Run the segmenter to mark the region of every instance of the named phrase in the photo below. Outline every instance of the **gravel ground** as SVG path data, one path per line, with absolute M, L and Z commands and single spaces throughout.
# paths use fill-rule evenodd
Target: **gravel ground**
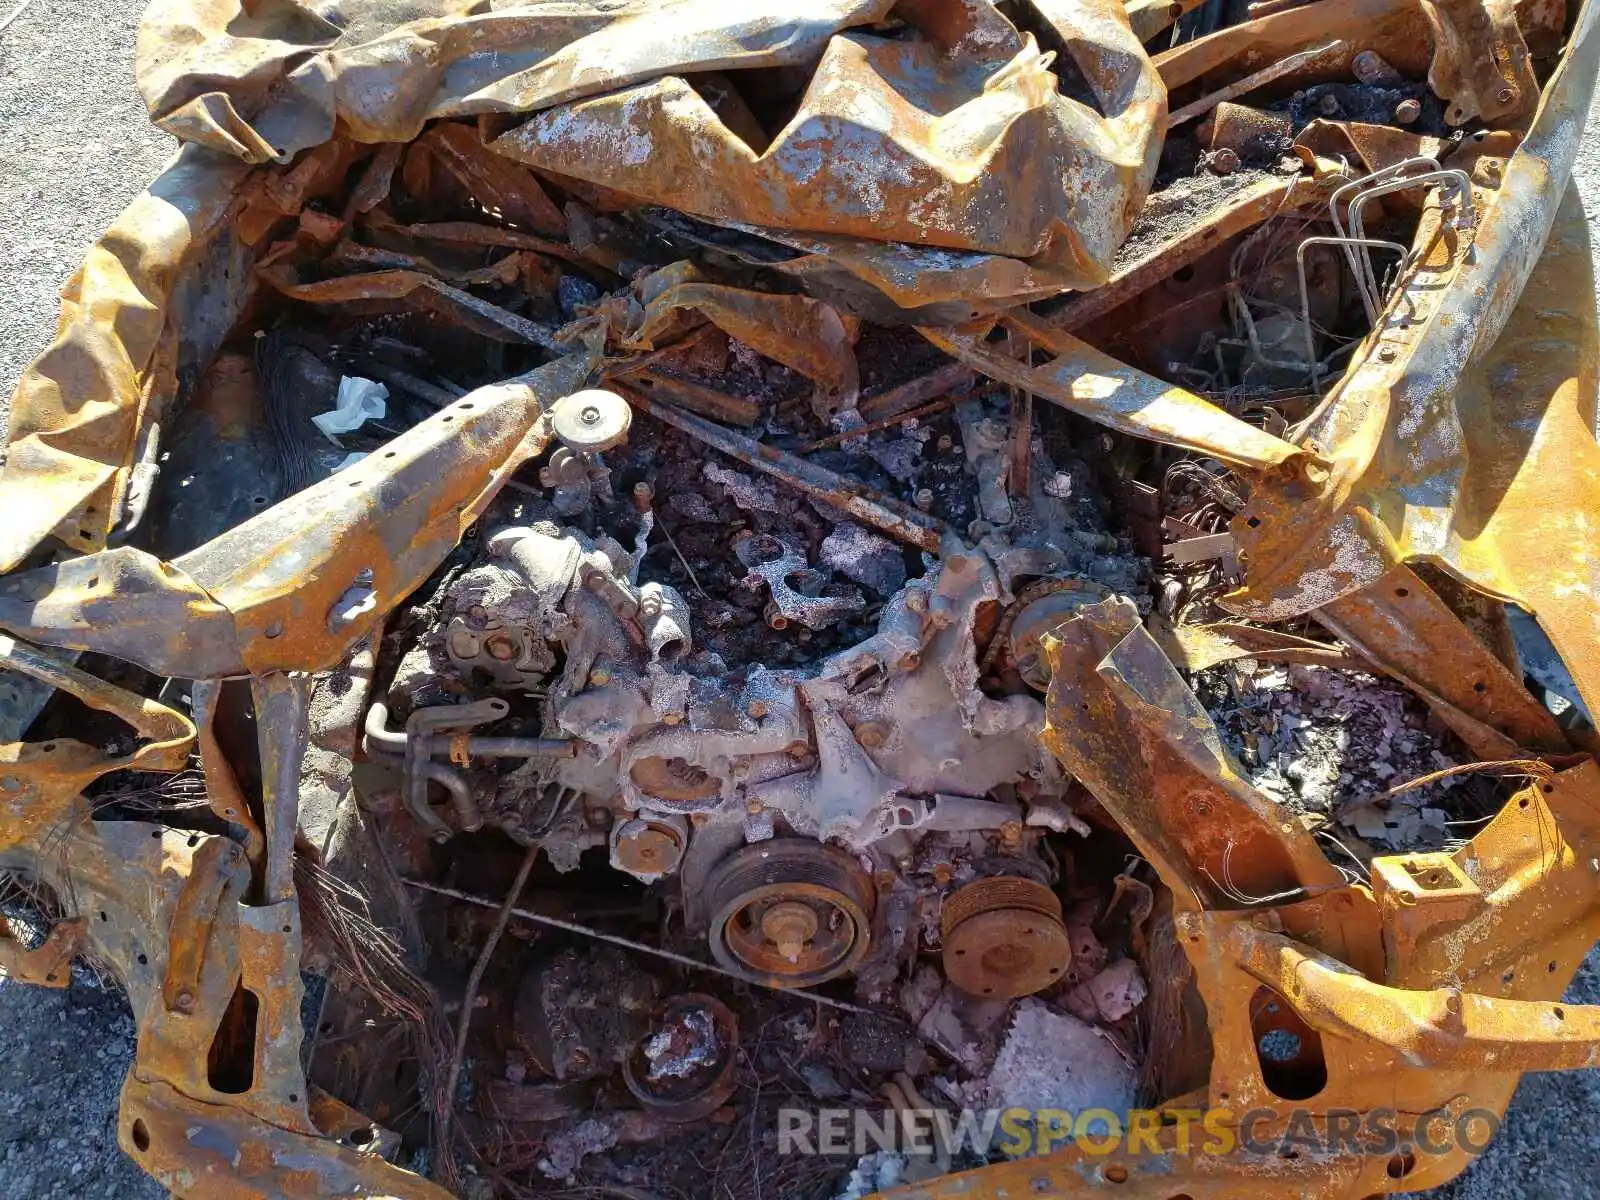
M 58 290 L 90 243 L 168 159 L 173 142 L 150 128 L 131 79 L 132 41 L 141 7 L 129 0 L 35 0 L 0 37 L 0 284 L 5 316 L 0 326 L 0 397 L 8 397 L 25 364 L 45 346 L 55 324 Z M 48 1196 L 158 1200 L 164 1193 L 116 1148 L 114 1118 L 119 1086 L 132 1058 L 133 1024 L 122 998 L 80 982 L 63 992 L 30 989 L 0 981 L 0 1200 L 28 1200 Z M 1576 1200 L 1596 1194 L 1600 1171 L 1600 1143 L 1583 1114 L 1600 1113 L 1600 1073 L 1590 1071 L 1526 1077 L 1498 1141 L 1460 1180 L 1431 1194 L 1434 1200 Z M 1587 126 L 1577 180 L 1600 248 L 1600 110 L 1598 105 Z M 1573 1003 L 1600 1002 L 1599 954 L 1580 973 L 1567 997 Z M 5 429 L 5 404 L 0 401 L 0 439 Z

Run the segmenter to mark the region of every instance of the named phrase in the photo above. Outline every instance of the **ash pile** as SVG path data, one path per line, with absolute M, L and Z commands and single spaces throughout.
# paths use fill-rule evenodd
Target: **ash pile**
M 1176 893 L 1152 861 L 1229 809 L 1303 841 L 1322 888 L 1363 886 L 1376 854 L 1454 850 L 1499 807 L 1530 752 L 1565 752 L 1593 731 L 1538 628 L 1441 573 L 1389 563 L 1370 589 L 1241 616 L 1264 494 L 1302 500 L 1330 478 L 1330 399 L 1414 265 L 1408 245 L 1474 229 L 1481 198 L 1466 180 L 1479 119 L 1431 90 L 1425 46 L 1315 40 L 1214 90 L 1183 55 L 1244 5 L 1207 4 L 1173 29 L 1149 7 L 975 3 L 845 6 L 735 71 L 714 54 L 512 103 L 384 92 L 326 100 L 290 69 L 240 114 L 172 85 L 156 107 L 187 138 L 250 160 L 211 255 L 221 277 L 205 355 L 185 347 L 169 431 L 141 445 L 118 536 L 220 595 L 234 585 L 312 596 L 290 622 L 230 623 L 193 679 L 239 675 L 220 645 L 337 647 L 345 661 L 314 676 L 298 802 L 306 964 L 327 976 L 308 1035 L 309 1082 L 372 1121 L 367 1144 L 470 1195 L 855 1195 L 984 1163 L 992 1145 L 862 1157 L 782 1154 L 779 1115 L 865 1107 L 893 1113 L 1134 1108 L 1204 1087 L 1212 1036 L 1174 914 L 1197 898 L 1238 910 L 1312 892 L 1224 846 Z M 90 666 L 142 660 L 117 633 L 84 635 L 40 588 L 0 622 L 87 651 Z M 172 77 L 245 74 L 211 39 L 173 54 Z M 151 804 L 147 780 L 95 785 L 102 814 Z M 1114 813 L 1140 812 L 1166 839 L 1136 843 Z M 53 705 L 36 733 L 77 718 Z

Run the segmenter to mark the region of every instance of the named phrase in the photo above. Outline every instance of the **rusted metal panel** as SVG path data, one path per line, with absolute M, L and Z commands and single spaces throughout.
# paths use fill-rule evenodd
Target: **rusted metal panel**
M 1306 432 L 1306 444 L 1332 446 L 1335 470 L 1301 499 L 1289 500 L 1285 485 L 1268 479 L 1233 527 L 1252 560 L 1244 587 L 1228 603 L 1239 613 L 1261 619 L 1308 611 L 1376 582 L 1397 559 L 1433 558 L 1489 594 L 1515 600 L 1535 615 L 1569 661 L 1587 699 L 1600 696 L 1592 647 L 1600 633 L 1595 587 L 1600 576 L 1587 516 L 1597 510 L 1600 457 L 1593 431 L 1598 336 L 1592 306 L 1571 300 L 1594 290 L 1589 240 L 1578 201 L 1565 188 L 1600 54 L 1594 6 L 1581 12 L 1574 41 L 1522 145 L 1494 173 L 1502 181 L 1473 233 L 1449 233 L 1415 271 L 1435 297 L 1401 293 L 1328 408 Z
M 0 667 L 124 722 L 133 734 L 0 743 L 0 870 L 22 872 L 72 905 L 40 950 L 0 937 L 0 966 L 51 987 L 87 946 L 126 984 L 140 1032 L 118 1142 L 178 1196 L 446 1195 L 375 1151 L 394 1142 L 302 1061 L 301 972 L 334 943 L 376 1007 L 347 1028 L 404 1023 L 420 1063 L 410 1102 L 431 1116 L 439 1180 L 454 1192 L 455 1089 L 491 951 L 512 918 L 768 989 L 843 977 L 903 998 L 918 963 L 955 992 L 1083 1005 L 1059 980 L 1094 958 L 1043 838 L 1109 833 L 1129 860 L 1100 919 L 1140 895 L 1127 938 L 1149 950 L 1157 920 L 1193 1042 L 1167 1111 L 1202 1110 L 1218 1151 L 1198 1154 L 1160 1121 L 1101 1156 L 1089 1144 L 902 1188 L 896 1195 L 1367 1196 L 1444 1182 L 1468 1153 L 1239 1154 L 1245 1111 L 1270 1135 L 1387 1109 L 1413 1139 L 1439 1114 L 1502 1113 L 1522 1072 L 1594 1065 L 1600 1014 L 1560 996 L 1600 931 L 1592 906 L 1600 790 L 1590 731 L 1565 726 L 1525 687 L 1493 618 L 1510 601 L 1536 614 L 1593 710 L 1600 701 L 1594 283 L 1576 200 L 1560 201 L 1600 57 L 1595 3 L 1582 8 L 1533 118 L 1531 61 L 1554 53 L 1566 6 L 1401 0 L 1282 7 L 1151 57 L 1141 45 L 1194 4 L 865 2 L 727 11 L 699 0 L 568 8 L 166 1 L 141 33 L 140 80 L 159 124 L 195 143 L 91 252 L 65 297 L 59 340 L 23 377 L 0 495 Z M 1269 796 L 1203 702 L 1201 676 L 1262 663 L 1343 675 L 1368 665 L 1405 685 L 1477 761 L 1442 770 L 1526 776 L 1463 845 L 1333 859 L 1325 819 Z M 385 313 L 336 349 L 426 406 L 368 453 L 169 560 L 145 548 L 140 527 L 172 423 L 197 413 L 243 427 L 266 402 L 280 315 L 313 310 L 329 330 Z M 707 923 L 712 963 L 516 905 L 536 856 L 591 851 L 648 887 L 675 871 L 685 919 Z M 1162 318 L 1163 285 L 1202 260 L 1250 334 L 1207 332 L 1224 383 L 1233 349 L 1290 379 L 1256 409 L 1191 363 L 1120 362 L 1093 331 Z M 369 900 L 412 924 L 411 892 L 500 911 L 443 1052 L 435 997 L 363 914 Z M 1259 296 L 1281 327 L 1267 354 L 1243 295 L 1299 244 L 1341 243 L 1373 327 L 1331 371 L 1313 360 L 1322 315 Z M 504 902 L 373 869 L 397 896 L 364 896 L 320 863 L 335 826 L 383 839 L 360 853 L 418 864 L 461 833 L 510 841 L 524 858 Z M 705 601 L 706 541 L 734 525 L 740 572 L 710 582 L 771 597 L 699 659 L 686 596 L 640 572 L 666 550 Z M 374 664 L 409 655 L 411 680 L 488 674 L 535 697 L 553 730 L 466 732 L 510 706 L 452 707 L 403 688 L 398 729 Z M 1388 178 L 1451 153 L 1384 212 L 1417 232 L 1386 302 L 1366 261 L 1355 161 Z M 1188 188 L 1147 205 L 1168 126 L 1167 88 L 1234 160 L 1198 159 Z M 500 383 L 473 391 L 412 372 L 405 323 L 461 338 Z M 640 426 L 692 448 L 695 472 L 614 488 L 608 454 Z M 163 801 L 96 819 L 119 775 L 173 776 L 198 755 L 203 821 Z M 1143 535 L 1165 583 L 1134 600 L 1118 533 L 1065 518 L 1105 500 Z M 877 633 L 771 664 L 735 652 L 775 631 L 813 636 L 867 612 Z M 1349 78 L 1415 91 L 1347 121 L 1338 94 L 1311 119 L 1289 92 Z M 479 1116 L 564 1113 L 584 1089 L 525 1090 L 511 1057 Z M 514 620 L 483 596 L 445 621 L 435 609 L 474 553 L 475 587 L 522 580 Z M 1493 647 L 1420 575 L 1423 562 L 1473 589 Z M 855 574 L 827 592 L 805 537 Z M 907 457 L 939 457 L 930 487 L 908 485 Z M 884 1093 L 897 1110 L 923 1103 L 905 1072 Z M 730 1098 L 730 1012 L 712 1099 Z M 702 473 L 732 498 L 719 510 L 686 486 Z M 1452 151 L 1439 125 L 1488 121 Z M 188 717 L 163 701 L 189 679 Z M 695 512 L 699 547 L 672 535 Z M 800 992 L 855 1016 L 871 1007 Z M 1071 472 L 1047 450 L 1076 441 Z M 1082 890 L 1102 863 L 1073 861 Z M 1026 305 L 1075 290 L 1047 315 Z

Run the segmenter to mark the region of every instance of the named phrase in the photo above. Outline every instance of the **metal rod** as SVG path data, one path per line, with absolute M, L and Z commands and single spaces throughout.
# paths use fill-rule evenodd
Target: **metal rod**
M 539 844 L 528 847 L 512 884 L 499 908 L 497 920 L 475 962 L 465 988 L 445 1090 L 446 1103 L 442 1115 L 446 1121 L 451 1119 L 477 994 L 490 959 L 509 923 L 539 854 Z
M 857 408 L 868 421 L 886 420 L 951 391 L 965 391 L 973 384 L 976 374 L 972 368 L 961 362 L 954 361 L 881 392 L 862 398 Z
M 372 358 L 359 358 L 354 364 L 361 372 L 435 407 L 444 408 L 454 404 L 459 398 L 459 394 L 448 389 Z
M 1169 116 L 1167 126 L 1168 130 L 1203 115 L 1223 102 L 1228 101 L 1293 72 L 1341 45 L 1340 41 L 1332 41 L 1288 57 L 1271 64 L 1181 108 Z
M 1009 455 L 1009 490 L 1012 497 L 1023 500 L 1028 498 L 1031 461 L 1031 439 L 1033 423 L 1033 393 L 1027 389 L 1012 387 L 1011 392 L 1011 421 Z M 1027 368 L 1031 371 L 1033 367 L 1033 340 L 1023 334 L 1024 357 Z M 1013 342 L 1016 332 L 1010 326 L 1006 330 L 1006 349 L 1013 357 L 1017 357 Z
M 898 500 L 883 495 L 823 467 L 735 433 L 716 424 L 651 399 L 630 388 L 627 399 L 648 414 L 696 438 L 759 471 L 841 509 L 876 528 L 931 553 L 938 552 L 947 525 Z
M 715 965 L 615 935 L 607 934 L 579 924 L 517 908 L 510 908 L 511 914 L 522 919 L 670 961 L 687 968 L 721 975 L 745 983 L 765 987 L 779 995 L 794 997 L 845 1011 L 887 1019 L 889 1014 L 822 995 L 803 989 L 778 987 L 745 977 Z M 402 877 L 401 881 L 407 886 L 445 896 L 482 907 L 496 909 L 500 907 L 496 902 L 451 888 Z
M 911 410 L 818 439 L 798 447 L 793 453 L 804 455 L 852 439 L 895 427 L 903 423 L 939 413 L 953 407 L 965 398 L 962 394 L 951 394 Z

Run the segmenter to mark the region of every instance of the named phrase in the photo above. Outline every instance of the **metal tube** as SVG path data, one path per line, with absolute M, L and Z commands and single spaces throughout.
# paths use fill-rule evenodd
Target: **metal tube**
M 518 736 L 472 737 L 467 740 L 466 749 L 469 757 L 502 758 L 575 757 L 578 744 L 576 740 Z M 430 751 L 435 754 L 449 752 L 452 738 L 444 736 L 435 736 L 430 739 Z
M 374 747 L 386 751 L 404 755 L 408 745 L 406 732 L 390 729 L 388 725 L 389 715 L 386 704 L 381 700 L 375 700 L 370 704 L 364 724 L 364 750 L 371 756 L 374 752 Z
M 492 758 L 574 757 L 579 743 L 573 739 L 557 739 L 523 736 L 475 737 L 468 738 L 466 748 L 469 756 Z M 389 728 L 387 705 L 376 699 L 369 708 L 365 722 L 364 750 L 372 757 L 381 752 L 403 755 L 412 743 L 407 733 Z M 426 739 L 430 756 L 449 755 L 455 740 L 450 735 L 430 735 Z
M 1329 199 L 1329 216 L 1337 235 L 1342 238 L 1351 235 L 1340 215 L 1340 202 L 1365 188 L 1383 181 L 1392 180 L 1415 168 L 1423 168 L 1427 174 L 1441 170 L 1440 164 L 1433 157 L 1419 156 L 1399 162 L 1345 183 L 1333 192 Z M 1354 247 L 1346 246 L 1345 253 L 1358 287 L 1366 297 L 1366 276 Z M 1377 298 L 1372 297 L 1374 308 Z
M 1381 184 L 1363 191 L 1351 200 L 1349 206 L 1351 232 L 1356 239 L 1365 239 L 1364 214 L 1366 205 L 1373 199 L 1431 182 L 1455 182 L 1462 215 L 1469 219 L 1460 223 L 1467 226 L 1472 225 L 1471 188 L 1470 179 L 1464 171 L 1452 168 L 1438 170 Z M 1362 254 L 1362 260 L 1368 285 L 1376 299 L 1378 289 L 1369 256 Z
M 1396 251 L 1404 258 L 1410 251 L 1401 243 L 1377 239 L 1318 236 L 1304 239 L 1298 247 L 1296 256 L 1302 319 L 1305 340 L 1306 358 L 1313 394 L 1320 399 L 1320 364 L 1316 357 L 1310 310 L 1309 292 L 1305 266 L 1305 251 L 1314 245 L 1337 245 L 1345 247 L 1349 254 L 1351 245 L 1358 245 L 1364 248 L 1384 248 Z M 1358 290 L 1362 290 L 1362 296 L 1370 323 L 1375 327 L 1379 314 L 1358 279 Z
M 449 793 L 452 806 L 457 816 L 462 832 L 474 832 L 483 826 L 483 818 L 472 796 L 469 783 L 455 770 L 446 764 L 429 761 L 421 765 L 420 770 L 424 778 L 440 784 Z M 443 825 L 448 834 L 449 825 Z M 423 807 L 428 807 L 424 798 Z

